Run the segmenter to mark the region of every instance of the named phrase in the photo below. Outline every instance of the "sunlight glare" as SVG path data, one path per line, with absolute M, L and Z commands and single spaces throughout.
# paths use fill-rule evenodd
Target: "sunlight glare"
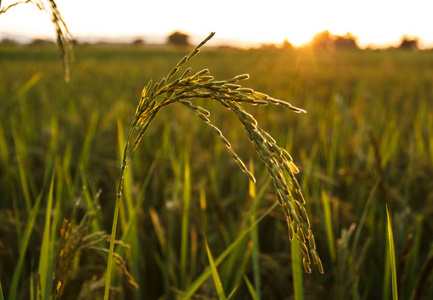
M 295 1 L 279 0 L 256 1 L 246 0 L 220 0 L 216 3 L 205 3 L 200 0 L 186 0 L 181 2 L 173 0 L 144 2 L 137 0 L 127 0 L 121 5 L 111 0 L 74 1 L 56 0 L 58 6 L 69 28 L 74 36 L 140 36 L 146 39 L 146 35 L 156 35 L 164 37 L 177 29 L 193 36 L 206 36 L 213 31 L 217 33 L 216 38 L 230 39 L 239 45 L 245 41 L 280 44 L 286 39 L 296 47 L 309 42 L 315 34 L 328 30 L 333 35 L 344 35 L 349 32 L 356 36 L 361 47 L 371 45 L 394 45 L 399 42 L 402 36 L 419 37 L 424 44 L 433 45 L 431 31 L 433 20 L 430 16 L 433 4 L 426 0 L 414 0 L 410 3 L 398 0 L 350 2 L 343 0 L 320 1 L 316 0 Z M 0 32 L 20 33 L 32 36 L 53 37 L 53 29 L 47 17 L 31 5 L 21 5 L 0 17 Z M 2 7 L 17 1 L 15 0 L 3 0 Z

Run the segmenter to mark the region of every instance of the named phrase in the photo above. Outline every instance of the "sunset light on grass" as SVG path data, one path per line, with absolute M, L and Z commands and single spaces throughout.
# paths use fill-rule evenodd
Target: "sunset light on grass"
M 284 1 L 124 0 L 0 0 L 0 300 L 36 299 L 40 300 L 247 299 L 339 300 L 344 299 L 420 300 L 433 298 L 433 22 L 431 1 Z

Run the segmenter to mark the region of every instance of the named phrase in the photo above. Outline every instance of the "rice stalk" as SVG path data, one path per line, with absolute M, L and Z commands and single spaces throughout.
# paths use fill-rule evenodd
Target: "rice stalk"
M 302 268 L 301 264 L 302 264 L 300 257 L 301 257 L 301 250 L 300 243 L 298 243 L 298 238 L 291 243 L 291 254 L 293 279 L 294 297 L 295 300 L 303 300 L 303 285 Z M 304 267 L 305 269 L 305 265 L 304 263 Z
M 64 78 L 67 83 L 70 78 L 70 61 L 73 59 L 72 46 L 73 37 L 68 28 L 62 17 L 54 0 L 42 1 L 44 0 L 27 0 L 25 1 L 18 1 L 4 8 L 0 9 L 0 15 L 7 12 L 10 9 L 20 4 L 25 4 L 30 3 L 36 6 L 39 10 L 44 11 L 49 15 L 53 24 L 55 28 L 56 34 L 56 40 L 60 57 L 61 57 L 64 71 Z
M 394 240 L 392 228 L 392 223 L 390 215 L 388 209 L 387 205 L 386 207 L 387 219 L 387 234 L 388 240 L 389 256 L 389 260 L 391 272 L 392 284 L 392 299 L 394 300 L 398 300 L 397 274 L 396 267 L 395 255 Z
M 102 231 L 92 231 L 92 224 L 96 219 L 100 208 L 98 203 L 101 191 L 96 195 L 91 206 L 79 222 L 77 222 L 77 209 L 81 200 L 76 201 L 70 220 L 64 219 L 61 226 L 57 250 L 55 257 L 54 268 L 54 299 L 61 299 L 66 287 L 73 277 L 78 275 L 80 270 L 75 265 L 77 260 L 84 252 L 88 254 L 107 253 L 110 251 L 99 245 L 109 240 L 110 236 Z M 138 287 L 133 277 L 127 269 L 125 260 L 118 254 L 116 253 L 113 258 L 118 266 L 122 271 L 130 285 L 136 288 Z M 91 284 L 95 285 L 100 279 L 96 277 L 82 286 L 82 291 L 87 288 L 85 286 Z M 131 246 L 124 244 L 121 240 L 116 240 L 115 243 L 125 249 L 129 249 Z
M 278 200 L 287 218 L 291 239 L 297 233 L 298 240 L 303 253 L 304 270 L 309 273 L 311 261 L 316 265 L 319 272 L 323 273 L 322 263 L 317 253 L 313 234 L 310 228 L 310 222 L 305 207 L 305 201 L 294 174 L 299 172 L 290 155 L 286 150 L 278 146 L 275 141 L 266 131 L 259 127 L 258 123 L 252 115 L 245 111 L 241 104 L 252 105 L 277 105 L 287 108 L 296 113 L 306 113 L 301 109 L 293 106 L 288 102 L 273 98 L 267 95 L 248 88 L 244 88 L 238 83 L 249 78 L 248 74 L 242 74 L 226 80 L 215 80 L 207 68 L 189 76 L 192 69 L 188 68 L 180 77 L 173 79 L 182 66 L 199 53 L 201 47 L 216 34 L 212 33 L 201 42 L 190 54 L 182 58 L 173 69 L 169 71 L 167 76 L 155 84 L 150 80 L 142 92 L 133 121 L 126 139 L 119 179 L 113 220 L 109 259 L 107 270 L 105 299 L 108 300 L 108 293 L 111 280 L 112 257 L 114 249 L 114 240 L 117 228 L 117 223 L 125 173 L 133 152 L 137 147 L 152 122 L 161 110 L 171 104 L 179 104 L 193 111 L 220 138 L 229 154 L 251 181 L 255 182 L 255 178 L 234 150 L 219 128 L 212 124 L 209 118 L 211 113 L 203 108 L 192 103 L 195 99 L 203 99 L 211 101 L 216 101 L 235 114 L 245 129 L 248 137 L 264 163 L 271 177 L 277 192 Z

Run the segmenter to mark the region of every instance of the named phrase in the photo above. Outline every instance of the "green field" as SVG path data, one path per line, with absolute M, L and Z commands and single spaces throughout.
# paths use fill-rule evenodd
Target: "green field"
M 254 187 L 229 155 L 220 139 L 194 112 L 174 103 L 158 114 L 135 152 L 126 177 L 117 237 L 124 242 L 115 248 L 124 261 L 116 265 L 112 278 L 112 294 L 115 299 L 175 299 L 190 292 L 194 299 L 222 299 L 218 278 L 225 296 L 239 299 L 392 299 L 392 291 L 386 205 L 392 218 L 399 299 L 433 299 L 433 51 L 347 51 L 259 49 L 251 50 L 205 48 L 189 64 L 195 72 L 207 67 L 218 81 L 248 72 L 250 79 L 242 84 L 307 110 L 307 114 L 295 114 L 280 106 L 244 107 L 279 144 L 289 151 L 300 171 L 297 176 L 307 203 L 307 210 L 325 272 L 321 275 L 313 265 L 312 275 L 303 272 L 299 248 L 291 246 L 285 217 L 280 207 L 267 211 L 278 201 L 265 168 L 246 136 L 243 126 L 222 106 L 204 98 L 196 102 L 211 112 L 210 119 L 224 134 L 258 180 Z M 149 80 L 160 81 L 191 48 L 162 48 L 75 46 L 70 83 L 64 82 L 61 62 L 55 46 L 3 46 L 0 52 L 0 299 L 37 299 L 56 295 L 57 286 L 60 299 L 102 299 L 109 241 L 110 234 L 124 142 L 143 88 Z M 219 277 L 206 268 L 215 261 Z M 135 289 L 128 281 L 132 276 L 140 288 Z M 209 260 L 205 239 L 213 258 Z M 124 265 L 132 275 L 121 272 Z M 256 228 L 250 226 L 260 219 Z

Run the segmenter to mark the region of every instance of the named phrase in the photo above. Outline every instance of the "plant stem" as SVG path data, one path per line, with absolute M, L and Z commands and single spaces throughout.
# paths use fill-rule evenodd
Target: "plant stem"
M 120 204 L 122 197 L 122 193 L 123 187 L 124 177 L 126 173 L 128 156 L 129 146 L 129 142 L 132 135 L 133 129 L 134 127 L 132 126 L 128 134 L 125 146 L 124 151 L 118 185 L 117 189 L 115 206 L 111 233 L 110 242 L 109 252 L 106 271 L 104 298 L 104 300 L 109 300 L 109 294 L 111 283 L 111 276 L 113 265 L 113 259 L 115 239 L 116 235 L 119 212 L 120 208 Z

